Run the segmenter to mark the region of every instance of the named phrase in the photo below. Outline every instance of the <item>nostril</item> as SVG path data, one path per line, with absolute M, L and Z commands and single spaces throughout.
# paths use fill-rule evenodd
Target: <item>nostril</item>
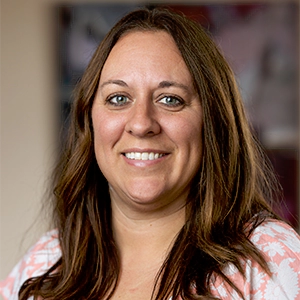
M 134 116 L 130 118 L 125 127 L 126 131 L 132 135 L 141 136 L 150 136 L 158 134 L 161 130 L 160 125 L 157 120 L 153 117 L 140 117 L 142 116 L 134 117 Z

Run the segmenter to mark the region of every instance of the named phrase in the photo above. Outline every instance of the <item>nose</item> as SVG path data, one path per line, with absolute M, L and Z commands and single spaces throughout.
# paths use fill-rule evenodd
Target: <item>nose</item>
M 153 136 L 161 132 L 161 128 L 157 116 L 155 108 L 152 103 L 144 103 L 147 101 L 136 101 L 132 107 L 125 127 L 125 130 L 132 135 L 139 137 L 146 137 Z

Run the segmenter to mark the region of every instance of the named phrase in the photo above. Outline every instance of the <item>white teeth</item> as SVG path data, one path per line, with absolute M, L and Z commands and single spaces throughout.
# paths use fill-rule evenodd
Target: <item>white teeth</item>
M 144 153 L 146 152 L 142 153 L 142 160 L 148 160 L 149 158 L 149 153 Z
M 145 152 L 131 152 L 129 153 L 125 153 L 125 155 L 128 159 L 139 160 L 154 160 L 159 158 L 163 156 L 163 154 L 156 153 L 150 152 L 151 153 Z

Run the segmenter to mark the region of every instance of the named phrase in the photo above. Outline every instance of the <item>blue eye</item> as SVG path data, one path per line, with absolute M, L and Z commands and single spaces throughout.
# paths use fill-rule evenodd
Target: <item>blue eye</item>
M 127 97 L 123 95 L 117 95 L 110 97 L 107 101 L 108 103 L 116 106 L 120 106 L 125 105 L 128 101 L 128 97 Z
M 182 99 L 179 98 L 174 96 L 166 96 L 162 98 L 161 98 L 159 102 L 163 103 L 164 105 L 171 106 L 175 107 L 180 106 L 184 104 Z

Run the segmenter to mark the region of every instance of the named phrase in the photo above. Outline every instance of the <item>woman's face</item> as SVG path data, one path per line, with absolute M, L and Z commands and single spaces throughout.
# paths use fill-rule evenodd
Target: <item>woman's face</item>
M 94 144 L 97 162 L 110 186 L 111 200 L 123 206 L 146 210 L 150 209 L 154 210 L 171 205 L 180 206 L 184 205 L 189 192 L 190 184 L 200 166 L 202 153 L 202 110 L 198 96 L 193 87 L 193 81 L 185 63 L 172 37 L 167 32 L 153 32 L 131 32 L 121 38 L 113 48 L 104 65 L 101 75 L 98 90 L 92 108 L 92 119 L 94 131 Z

